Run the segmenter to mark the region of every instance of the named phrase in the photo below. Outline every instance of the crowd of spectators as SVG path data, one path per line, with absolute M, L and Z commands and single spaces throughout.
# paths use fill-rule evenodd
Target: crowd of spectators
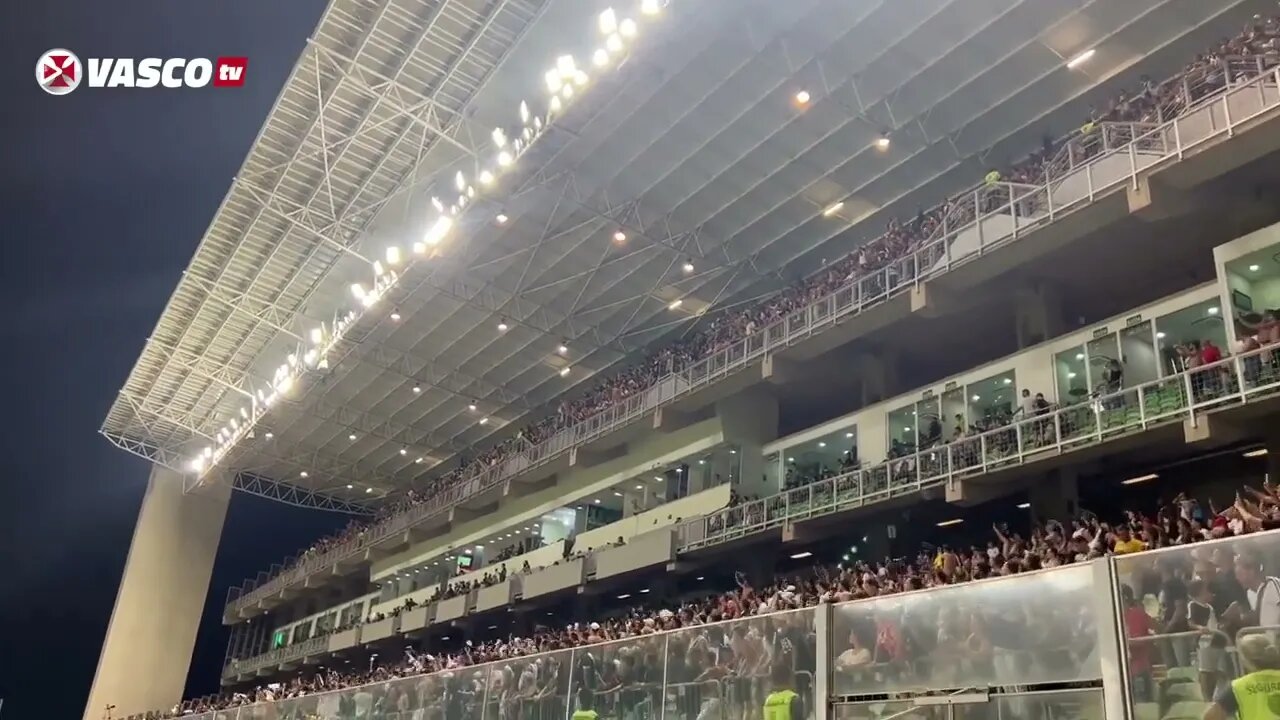
M 779 321 L 791 313 L 882 269 L 887 273 L 875 282 L 894 284 L 902 277 L 917 271 L 912 264 L 900 262 L 922 246 L 937 239 L 943 227 L 958 228 L 973 220 L 977 210 L 974 202 L 949 200 L 904 222 L 890 219 L 884 234 L 796 284 L 753 304 L 731 308 L 711 317 L 700 330 L 651 354 L 648 358 L 596 382 L 586 393 L 560 403 L 556 413 L 528 424 L 515 435 L 470 457 L 461 458 L 458 468 L 431 480 L 428 485 L 388 501 L 380 509 L 374 523 L 412 506 L 436 499 L 440 494 L 516 455 L 525 446 L 535 445 L 651 387 L 668 374 L 681 371 Z M 1144 76 L 1137 91 L 1120 93 L 1103 111 L 1092 109 L 1079 130 L 1059 142 L 1047 139 L 1039 150 L 1010 167 L 988 173 L 988 180 L 1005 178 L 1024 183 L 1042 183 L 1053 177 L 1054 161 L 1066 146 L 1088 155 L 1099 149 L 1098 129 L 1106 122 L 1167 120 L 1230 80 L 1243 80 L 1280 61 L 1280 17 L 1256 17 L 1238 36 L 1225 39 L 1187 65 L 1179 74 L 1159 84 Z M 284 568 L 283 572 L 360 537 L 367 526 L 354 524 L 338 535 L 320 540 Z M 1231 57 L 1252 56 L 1248 62 L 1227 62 Z
M 812 669 L 814 651 L 812 621 L 775 613 L 829 603 L 842 603 L 1070 565 L 1110 555 L 1139 557 L 1143 551 L 1194 544 L 1280 528 L 1280 488 L 1266 481 L 1259 487 L 1243 487 L 1230 504 L 1221 508 L 1181 493 L 1148 512 L 1124 510 L 1107 519 L 1090 512 L 1033 526 L 1024 534 L 997 523 L 985 544 L 922 546 L 917 554 L 877 561 L 845 559 L 755 586 L 740 572 L 732 588 L 667 608 L 644 604 L 612 615 L 555 628 L 539 627 L 533 634 L 471 643 L 452 653 L 407 648 L 403 657 L 373 657 L 368 667 L 327 669 L 255 690 L 187 704 L 178 714 L 191 714 L 254 702 L 266 702 L 498 661 L 514 662 L 527 655 L 646 637 L 660 632 L 758 616 L 775 616 L 771 638 L 752 623 L 722 626 L 715 642 L 725 646 L 716 653 L 692 652 L 693 641 L 688 638 L 690 680 L 722 673 L 766 676 L 780 647 L 763 648 L 786 639 L 790 647 L 789 671 Z M 850 604 L 838 607 L 833 651 L 837 680 L 856 688 L 862 673 L 874 670 L 876 682 L 938 682 L 960 662 L 967 672 L 989 673 L 993 685 L 1006 685 L 1023 670 L 1003 666 L 992 648 L 1050 648 L 1054 662 L 1079 661 L 1093 651 L 1091 637 L 1074 614 L 1089 598 L 1077 602 L 1043 601 L 1062 610 L 1062 618 L 1013 617 L 996 606 L 997 617 L 978 617 L 982 610 L 934 602 L 923 604 L 939 617 L 921 618 L 911 604 L 877 605 Z M 1206 700 L 1233 675 L 1220 655 L 1190 645 L 1146 643 L 1140 638 L 1201 627 L 1229 633 L 1249 625 L 1280 624 L 1280 581 L 1266 576 L 1263 559 L 1249 545 L 1218 543 L 1188 554 L 1155 555 L 1153 562 L 1129 562 L 1121 570 L 1126 607 L 1122 620 L 1130 640 L 1130 671 L 1138 702 L 1153 698 L 1149 676 L 1157 653 L 1166 653 L 1168 666 L 1186 666 L 1200 653 Z M 602 673 L 618 672 L 637 659 L 620 651 L 611 667 L 596 667 Z M 759 645 L 745 664 L 740 656 L 753 643 Z M 618 682 L 605 682 L 601 688 L 618 688 Z M 609 654 L 600 648 L 593 663 Z M 719 651 L 735 658 L 726 665 Z

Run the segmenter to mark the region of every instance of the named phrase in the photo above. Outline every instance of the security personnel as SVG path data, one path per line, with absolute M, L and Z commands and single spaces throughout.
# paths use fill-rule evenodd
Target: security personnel
M 579 692 L 578 697 L 578 709 L 573 712 L 570 720 L 598 720 L 599 714 L 593 709 L 594 699 L 594 692 Z
M 790 656 L 784 655 L 775 663 L 771 678 L 771 686 L 775 689 L 768 694 L 765 700 L 763 710 L 763 720 L 801 720 L 805 717 L 800 696 L 791 687 L 793 675 L 790 669 Z
M 1249 672 L 1215 694 L 1214 703 L 1204 712 L 1204 720 L 1226 720 L 1234 716 L 1240 720 L 1273 720 L 1280 716 L 1280 652 L 1268 634 L 1254 634 L 1240 640 L 1237 647 L 1244 665 Z
M 991 169 L 985 176 L 985 184 L 989 186 L 994 185 L 1002 180 L 1002 176 L 998 169 Z

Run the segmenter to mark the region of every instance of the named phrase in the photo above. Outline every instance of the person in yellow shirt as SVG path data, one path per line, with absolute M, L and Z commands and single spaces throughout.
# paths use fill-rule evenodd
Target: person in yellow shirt
M 1268 634 L 1252 634 L 1241 639 L 1236 646 L 1247 673 L 1219 691 L 1203 715 L 1204 720 L 1227 720 L 1233 717 L 1243 720 L 1272 720 L 1280 716 L 1280 651 Z
M 792 688 L 794 677 L 790 667 L 790 658 L 785 654 L 774 663 L 771 679 L 772 690 L 765 699 L 763 710 L 763 720 L 804 720 L 805 714 L 802 698 Z
M 1130 528 L 1126 525 L 1122 525 L 1117 528 L 1113 550 L 1117 555 L 1129 554 L 1143 551 L 1148 548 L 1145 542 L 1133 536 Z

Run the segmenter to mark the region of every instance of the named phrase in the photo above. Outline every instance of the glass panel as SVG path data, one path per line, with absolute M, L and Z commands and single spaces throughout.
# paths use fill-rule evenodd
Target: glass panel
M 968 417 L 975 430 L 981 432 L 1008 425 L 1012 418 L 1015 408 L 1015 374 L 1011 371 L 969 384 L 965 387 Z
M 986 703 L 956 706 L 954 720 L 1063 720 L 1100 720 L 1104 719 L 1103 696 L 1100 689 L 1035 693 L 1011 693 L 1007 695 L 993 697 Z
M 834 694 L 847 696 L 994 685 L 1023 685 L 1096 679 L 1102 676 L 1097 649 L 1092 599 L 1094 591 L 1091 565 L 1080 565 L 926 591 L 841 604 L 834 607 L 832 649 L 834 655 L 832 685 Z
M 833 717 L 837 720 L 917 720 L 950 720 L 947 705 L 916 706 L 914 701 L 907 701 L 881 701 L 861 703 L 841 703 L 833 706 Z
M 1156 349 L 1153 326 L 1149 321 L 1120 330 L 1120 358 L 1123 368 L 1123 388 L 1129 388 L 1159 379 L 1160 360 Z
M 1092 391 L 1103 394 L 1115 393 L 1122 389 L 1124 369 L 1120 361 L 1118 338 L 1115 333 L 1110 333 L 1102 337 L 1089 341 L 1086 346 L 1090 387 Z
M 967 411 L 965 388 L 955 388 L 943 394 L 941 402 L 941 414 L 944 419 L 944 429 L 947 434 L 948 441 L 953 442 L 961 438 L 969 432 L 971 419 Z
M 1219 354 L 1225 354 L 1226 342 L 1226 328 L 1221 316 L 1219 303 L 1215 298 L 1155 319 L 1156 337 L 1160 341 L 1162 363 L 1166 376 L 1202 364 L 1207 342 L 1218 349 Z
M 934 397 L 919 401 L 916 406 L 916 412 L 918 436 L 918 447 L 923 449 L 934 445 L 942 441 L 945 436 L 945 432 L 943 419 L 940 415 L 940 404 L 938 398 Z
M 575 650 L 572 681 L 569 687 L 570 713 L 584 709 L 593 709 L 603 717 L 648 720 L 660 716 L 666 640 L 665 635 L 649 635 Z M 553 720 L 547 716 L 538 720 Z
M 666 717 L 724 719 L 757 716 L 769 692 L 788 689 L 797 693 L 803 706 L 801 718 L 808 716 L 815 706 L 816 637 L 813 610 L 807 609 L 690 628 L 673 633 L 667 652 L 668 685 L 684 688 L 667 694 Z
M 1265 634 L 1272 654 L 1280 622 L 1280 534 L 1268 533 L 1117 557 L 1114 561 L 1121 594 L 1122 622 L 1133 700 L 1139 708 L 1159 706 L 1172 708 L 1177 717 L 1201 717 L 1216 691 L 1229 686 L 1230 681 L 1250 670 L 1250 663 L 1240 647 L 1247 636 Z
M 1089 392 L 1084 350 L 1082 346 L 1060 352 L 1055 357 L 1055 371 L 1057 382 L 1058 400 L 1059 404 L 1064 406 L 1079 403 L 1087 399 Z
M 509 660 L 493 664 L 484 702 L 484 720 L 504 720 L 508 718 L 524 718 L 530 720 L 562 720 L 567 717 L 566 699 L 569 695 L 571 676 L 580 671 L 587 672 L 587 667 L 578 667 L 575 663 L 577 659 L 571 649 Z
M 917 426 L 915 404 L 890 412 L 887 415 L 889 445 L 888 450 L 890 457 L 898 457 L 915 452 L 916 424 Z

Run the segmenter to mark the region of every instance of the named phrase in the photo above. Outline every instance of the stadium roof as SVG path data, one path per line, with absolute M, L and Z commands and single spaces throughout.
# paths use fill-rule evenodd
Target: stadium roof
M 1265 1 L 962 0 L 619 1 L 605 22 L 606 0 L 335 0 L 329 5 L 102 427 L 116 445 L 166 466 L 187 470 L 205 448 L 226 447 L 200 466 L 276 480 L 356 502 L 411 483 L 649 344 L 682 332 L 705 313 L 778 288 L 879 233 L 886 216 L 911 214 L 1036 146 L 1046 130 L 1059 134 L 1072 128 L 1121 71 L 1167 76 L 1205 45 L 1238 29 Z M 572 88 L 551 105 L 551 82 Z M 505 129 L 503 162 L 497 162 L 497 127 Z M 1088 62 L 1066 64 L 1088 50 Z M 578 62 L 564 73 L 565 54 Z

